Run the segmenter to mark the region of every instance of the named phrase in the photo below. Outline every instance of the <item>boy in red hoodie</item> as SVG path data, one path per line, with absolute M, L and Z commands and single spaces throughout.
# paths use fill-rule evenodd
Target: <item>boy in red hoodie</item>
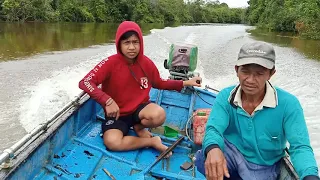
M 159 89 L 174 90 L 180 91 L 185 86 L 202 86 L 196 83 L 197 80 L 201 80 L 200 76 L 186 81 L 172 80 L 162 80 L 156 67 L 152 61 L 144 55 L 143 48 L 143 39 L 141 29 L 136 23 L 129 21 L 125 21 L 119 25 L 116 35 L 116 42 L 117 54 L 111 56 L 103 60 L 90 71 L 79 83 L 79 87 L 87 93 L 101 105 L 104 109 L 106 117 L 106 123 L 102 123 L 102 127 L 104 143 L 110 150 L 117 151 L 126 151 L 146 147 L 152 147 L 162 152 L 168 148 L 162 144 L 160 137 L 152 137 L 150 132 L 144 128 L 152 128 L 160 126 L 164 123 L 166 117 L 164 109 L 158 105 L 150 102 L 149 98 L 149 94 L 151 87 Z M 138 136 L 127 136 L 130 127 L 133 127 Z M 102 83 L 102 87 L 100 90 L 97 86 Z

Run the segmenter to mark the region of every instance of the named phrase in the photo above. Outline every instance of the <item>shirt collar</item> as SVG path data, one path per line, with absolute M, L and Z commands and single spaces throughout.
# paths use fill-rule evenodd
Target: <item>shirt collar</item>
M 267 107 L 274 108 L 278 105 L 278 102 L 277 93 L 275 89 L 271 84 L 269 81 L 267 81 L 266 86 L 266 93 L 263 100 L 262 101 L 256 108 L 255 111 L 257 110 L 261 110 L 263 107 Z M 231 103 L 236 106 L 242 107 L 241 92 L 241 87 L 242 86 L 238 85 L 231 91 L 229 98 L 230 103 Z

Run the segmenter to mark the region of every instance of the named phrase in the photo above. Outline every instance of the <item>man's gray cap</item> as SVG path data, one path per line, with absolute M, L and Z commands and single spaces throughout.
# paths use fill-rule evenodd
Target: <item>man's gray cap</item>
M 249 64 L 257 64 L 262 66 L 268 69 L 270 69 L 274 68 L 275 64 L 275 52 L 273 46 L 269 44 L 264 42 L 257 41 L 255 42 L 248 43 L 242 46 L 238 55 L 238 59 L 236 63 L 237 67 L 238 66 Z

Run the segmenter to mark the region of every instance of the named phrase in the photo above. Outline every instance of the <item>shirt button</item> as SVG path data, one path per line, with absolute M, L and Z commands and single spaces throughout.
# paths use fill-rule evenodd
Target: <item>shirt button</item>
M 248 130 L 250 130 L 251 131 L 253 127 L 252 122 L 251 116 L 249 119 L 248 117 Z

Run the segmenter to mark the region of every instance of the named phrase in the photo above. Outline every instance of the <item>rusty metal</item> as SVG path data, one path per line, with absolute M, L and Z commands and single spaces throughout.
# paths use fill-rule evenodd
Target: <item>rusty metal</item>
M 103 167 L 103 171 L 113 180 L 116 180 L 114 176 L 108 171 L 104 168 Z
M 161 160 L 176 147 L 184 138 L 184 136 L 181 136 L 180 138 L 175 141 L 172 145 L 159 155 L 157 159 L 147 168 L 144 170 L 144 174 L 148 173 L 151 169 L 154 166 Z
M 164 161 L 162 161 L 162 170 L 164 170 Z
M 218 90 L 213 88 L 208 85 L 205 85 L 205 89 L 209 89 L 217 92 L 221 92 Z
M 169 171 L 170 167 L 170 163 L 169 159 L 166 159 L 166 171 Z

